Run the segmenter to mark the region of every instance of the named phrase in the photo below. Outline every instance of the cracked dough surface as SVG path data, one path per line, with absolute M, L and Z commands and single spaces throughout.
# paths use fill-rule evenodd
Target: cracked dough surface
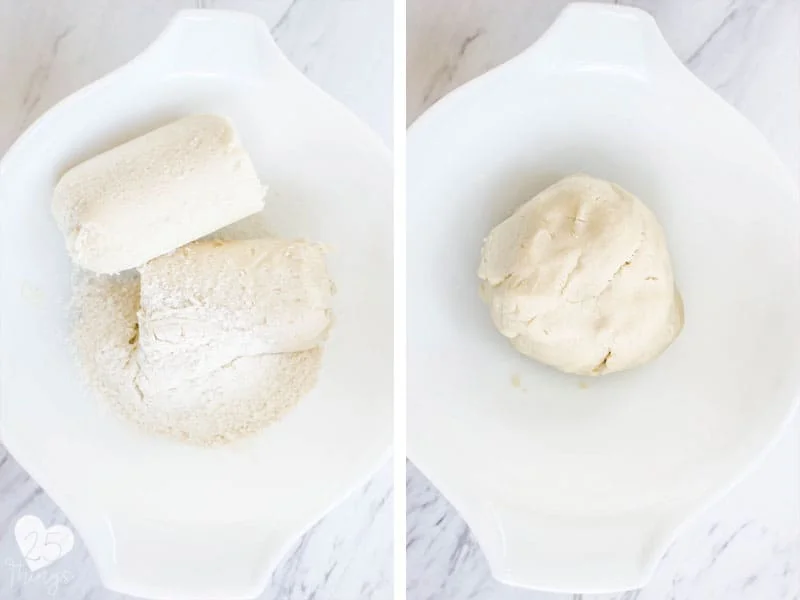
M 683 305 L 675 283 L 664 232 L 653 213 L 637 198 L 615 184 L 585 175 L 574 175 L 557 182 L 520 207 L 491 231 L 484 243 L 479 271 L 481 297 L 488 304 L 495 327 L 523 354 L 565 372 L 582 375 L 596 375 L 629 369 L 649 362 L 662 353 L 680 333 L 683 325 Z

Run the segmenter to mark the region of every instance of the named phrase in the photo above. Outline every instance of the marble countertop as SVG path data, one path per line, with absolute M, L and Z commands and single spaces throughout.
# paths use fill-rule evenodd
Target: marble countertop
M 70 2 L 0 0 L 0 151 L 1 155 L 28 124 L 60 99 L 132 58 L 157 35 L 175 11 L 182 8 L 228 8 L 257 13 L 270 25 L 279 46 L 308 77 L 355 112 L 390 143 L 392 98 L 392 0 L 85 0 Z M 392 470 L 388 465 L 365 486 L 313 528 L 279 566 L 262 598 L 286 600 L 328 599 L 338 600 L 391 598 L 392 581 Z M 21 557 L 13 535 L 15 520 L 24 515 L 36 515 L 47 525 L 67 522 L 66 518 L 0 445 L 0 599 L 37 600 L 52 598 L 71 600 L 124 600 L 124 596 L 104 590 L 84 546 L 77 539 L 75 549 L 34 578 L 26 568 L 17 568 Z
M 407 536 L 408 600 L 761 600 L 800 600 L 800 420 L 796 419 L 789 431 L 760 467 L 726 497 L 687 526 L 662 561 L 652 582 L 644 589 L 615 595 L 559 595 L 514 589 L 493 581 L 483 556 L 463 520 L 420 472 L 410 464 L 407 477 Z M 668 41 L 694 73 L 746 116 L 764 133 L 792 171 L 800 175 L 800 39 L 798 32 L 800 5 L 796 0 L 625 0 L 616 3 L 640 6 L 654 15 Z M 563 0 L 407 0 L 407 118 L 410 122 L 446 93 L 518 53 L 537 39 L 567 2 Z

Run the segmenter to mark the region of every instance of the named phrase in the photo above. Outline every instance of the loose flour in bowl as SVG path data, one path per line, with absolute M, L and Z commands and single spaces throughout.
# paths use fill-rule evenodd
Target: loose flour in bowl
M 167 435 L 193 444 L 212 445 L 229 442 L 262 429 L 285 414 L 315 385 L 323 351 L 318 347 L 299 352 L 242 356 L 218 368 L 170 388 L 144 394 L 137 384 L 140 369 L 136 359 L 140 283 L 138 275 L 126 274 L 115 276 L 96 275 L 78 272 L 73 285 L 74 341 L 78 362 L 91 389 L 109 403 L 119 413 L 149 432 Z
M 287 240 L 271 237 L 246 240 L 215 240 L 194 242 L 149 262 L 138 269 L 140 275 L 139 342 L 136 356 L 140 371 L 137 382 L 145 396 L 166 391 L 215 370 L 239 357 L 296 352 L 316 348 L 326 339 L 330 325 L 333 285 L 327 273 L 324 245 L 298 240 Z

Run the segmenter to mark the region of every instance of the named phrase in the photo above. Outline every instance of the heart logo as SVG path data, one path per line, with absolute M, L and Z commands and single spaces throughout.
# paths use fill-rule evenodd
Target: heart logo
M 27 515 L 20 518 L 16 523 L 14 532 L 17 543 L 24 558 L 30 570 L 34 572 L 50 565 L 70 552 L 74 545 L 74 534 L 69 528 L 63 525 L 54 525 L 47 529 L 38 517 L 31 515 Z

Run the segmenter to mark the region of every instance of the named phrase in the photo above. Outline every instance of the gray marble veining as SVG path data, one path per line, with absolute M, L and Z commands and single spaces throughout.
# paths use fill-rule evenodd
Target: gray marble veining
M 722 500 L 687 525 L 662 560 L 652 581 L 645 589 L 612 595 L 564 595 L 514 589 L 494 581 L 482 552 L 461 517 L 418 470 L 409 464 L 407 480 L 407 530 L 408 600 L 416 600 L 792 600 L 800 600 L 800 422 L 796 419 L 789 433 L 769 455 L 763 464 Z M 762 131 L 788 166 L 800 177 L 800 4 L 794 0 L 624 0 L 616 3 L 639 6 L 654 15 L 670 45 L 695 74 L 747 117 Z M 535 41 L 569 1 L 565 0 L 438 0 L 408 0 L 407 79 L 407 119 L 409 124 L 446 93 L 519 53 Z
M 270 25 L 277 42 L 292 61 L 316 83 L 336 97 L 390 141 L 392 96 L 392 0 L 82 0 L 78 2 L 56 2 L 49 0 L 0 0 L 0 153 L 4 152 L 27 125 L 60 99 L 137 55 L 159 32 L 178 8 L 229 8 L 257 13 Z M 386 600 L 392 596 L 392 480 L 389 465 L 312 529 L 278 567 L 262 599 L 316 600 Z M 23 566 L 13 533 L 15 520 L 26 514 L 38 515 L 47 526 L 68 521 L 42 490 L 0 445 L 0 600 L 42 600 L 122 600 L 123 596 L 103 589 L 90 558 L 79 538 L 73 551 L 49 567 L 33 575 Z

